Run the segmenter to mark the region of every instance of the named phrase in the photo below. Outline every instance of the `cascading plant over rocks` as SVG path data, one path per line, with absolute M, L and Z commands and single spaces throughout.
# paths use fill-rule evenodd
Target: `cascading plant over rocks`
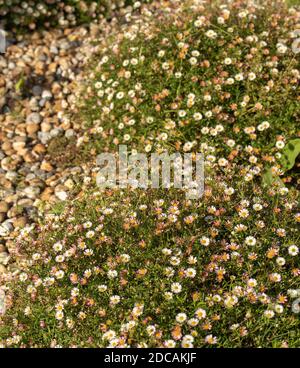
M 82 134 L 76 141 L 76 154 L 92 164 L 98 152 L 116 152 L 120 144 L 126 144 L 131 152 L 202 152 L 205 160 L 205 193 L 199 200 L 187 200 L 184 192 L 173 189 L 100 189 L 95 186 L 96 167 L 85 177 L 76 197 L 58 204 L 41 214 L 39 222 L 15 234 L 15 248 L 11 256 L 16 262 L 15 271 L 1 276 L 7 309 L 0 320 L 0 345 L 6 347 L 300 347 L 299 299 L 300 295 L 299 230 L 299 175 L 296 170 L 299 157 L 295 157 L 295 165 L 285 172 L 281 161 L 285 147 L 299 138 L 299 61 L 292 48 L 300 17 L 299 8 L 286 6 L 282 1 L 188 1 L 160 1 L 160 7 L 150 6 L 100 43 L 98 55 L 94 57 L 86 72 L 86 84 L 82 83 L 83 93 L 77 105 L 77 117 L 82 123 Z M 267 184 L 262 179 L 267 167 L 277 179 Z

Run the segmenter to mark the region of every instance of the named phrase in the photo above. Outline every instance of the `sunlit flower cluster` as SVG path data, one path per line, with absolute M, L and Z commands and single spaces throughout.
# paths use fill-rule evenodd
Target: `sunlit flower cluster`
M 40 337 L 34 344 L 68 346 L 129 347 L 187 347 L 214 345 L 229 346 L 233 337 L 240 344 L 270 344 L 255 333 L 258 325 L 261 329 L 289 331 L 288 321 L 295 323 L 299 320 L 292 308 L 294 298 L 299 295 L 292 291 L 299 282 L 300 273 L 298 253 L 297 223 L 299 219 L 295 194 L 282 197 L 277 193 L 270 198 L 257 188 L 255 196 L 237 192 L 233 198 L 236 207 L 226 200 L 227 194 L 223 192 L 224 182 L 216 183 L 210 182 L 210 188 L 200 202 L 186 200 L 183 194 L 173 191 L 165 199 L 156 191 L 99 191 L 93 190 L 75 203 L 67 205 L 61 214 L 48 214 L 43 224 L 29 233 L 20 234 L 17 243 L 26 249 L 29 256 L 23 268 L 7 293 L 10 303 L 5 322 L 14 319 L 11 335 L 1 342 L 6 346 L 32 346 L 31 335 L 38 333 Z M 55 330 L 55 337 L 43 333 L 52 326 Z M 241 209 L 247 209 L 248 216 L 240 216 Z M 19 294 L 18 290 L 26 290 L 25 295 Z M 280 339 L 275 343 L 282 344 L 286 340 Z M 269 224 L 268 228 L 262 227 L 262 222 Z M 191 216 L 195 220 L 187 221 Z M 87 236 L 93 231 L 93 237 Z
M 0 342 L 3 346 L 98 347 L 260 347 L 300 346 L 299 298 L 300 294 L 299 231 L 299 178 L 293 170 L 285 175 L 279 161 L 286 143 L 299 132 L 298 88 L 300 76 L 299 65 L 290 47 L 291 41 L 290 32 L 299 21 L 300 12 L 293 8 L 289 10 L 280 2 L 225 1 L 212 7 L 201 1 L 164 1 L 158 14 L 151 6 L 138 17 L 122 27 L 117 35 L 101 43 L 101 53 L 96 57 L 87 73 L 89 84 L 81 99 L 80 111 L 89 126 L 81 138 L 83 148 L 92 152 L 102 149 L 116 151 L 119 144 L 126 143 L 133 150 L 147 153 L 168 151 L 203 152 L 205 160 L 205 189 L 203 197 L 198 200 L 186 200 L 185 192 L 173 189 L 100 189 L 95 186 L 92 174 L 78 197 L 45 215 L 39 225 L 21 233 L 16 241 L 17 250 L 27 253 L 20 272 L 7 283 L 7 312 L 0 323 Z M 264 186 L 262 180 L 266 167 L 281 180 Z M 167 5 L 177 7 L 172 13 Z

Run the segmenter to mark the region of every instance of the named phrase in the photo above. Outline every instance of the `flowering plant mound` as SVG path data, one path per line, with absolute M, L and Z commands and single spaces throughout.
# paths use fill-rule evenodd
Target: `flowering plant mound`
M 1 343 L 5 346 L 40 347 L 51 346 L 124 347 L 197 347 L 213 345 L 225 347 L 260 346 L 300 346 L 299 319 L 292 305 L 299 292 L 299 256 L 297 226 L 300 220 L 295 193 L 285 194 L 278 190 L 267 193 L 250 185 L 237 192 L 224 186 L 222 181 L 217 186 L 213 180 L 207 180 L 205 196 L 199 202 L 186 200 L 182 193 L 149 191 L 87 191 L 85 195 L 47 215 L 44 222 L 34 229 L 24 229 L 16 242 L 16 253 L 26 254 L 26 258 L 20 262 L 21 271 L 12 277 L 6 292 L 7 310 L 0 326 Z
M 299 59 L 295 53 L 295 32 L 300 14 L 295 8 L 288 9 L 282 2 L 264 2 L 256 7 L 250 2 L 215 5 L 190 5 L 198 3 L 186 1 L 177 4 L 177 11 L 145 12 L 142 18 L 123 28 L 115 38 L 101 42 L 101 53 L 95 60 L 87 74 L 88 86 L 85 91 L 82 107 L 84 120 L 90 127 L 82 141 L 85 150 L 89 147 L 93 153 L 108 149 L 116 150 L 118 144 L 128 144 L 134 149 L 149 152 L 161 152 L 165 150 L 203 152 L 215 170 L 236 169 L 250 180 L 261 171 L 270 168 L 273 175 L 282 175 L 284 171 L 281 159 L 284 146 L 299 134 Z M 295 184 L 299 177 L 295 174 Z M 288 176 L 287 181 L 294 180 Z
M 68 27 L 95 19 L 100 16 L 111 17 L 114 11 L 128 5 L 139 4 L 146 1 L 137 2 L 132 0 L 85 0 L 81 1 L 75 0 L 51 0 L 41 1 L 31 0 L 26 2 L 19 0 L 0 0 L 0 20 L 3 19 L 7 28 L 25 28 L 34 29 L 37 27 L 46 27 L 53 26 Z
M 202 152 L 205 164 L 205 194 L 198 200 L 187 200 L 184 192 L 173 189 L 165 190 L 112 189 L 104 191 L 96 188 L 94 178 L 97 168 L 84 180 L 76 199 L 61 203 L 45 215 L 43 221 L 32 229 L 26 227 L 16 239 L 15 256 L 18 271 L 6 276 L 6 312 L 0 321 L 0 341 L 3 346 L 42 347 L 48 346 L 121 347 L 201 347 L 205 346 L 232 347 L 300 347 L 299 317 L 300 289 L 299 242 L 299 175 L 296 170 L 299 158 L 295 148 L 287 166 L 283 159 L 288 147 L 299 139 L 299 62 L 295 32 L 300 17 L 299 8 L 287 8 L 282 1 L 230 1 L 202 3 L 196 0 L 178 1 L 173 0 L 147 7 L 128 24 L 118 26 L 118 31 L 99 44 L 99 53 L 87 71 L 87 81 L 78 107 L 84 130 L 76 143 L 77 154 L 90 160 L 101 151 L 117 151 L 119 144 L 127 144 L 132 152 Z M 270 172 L 273 180 L 262 180 Z

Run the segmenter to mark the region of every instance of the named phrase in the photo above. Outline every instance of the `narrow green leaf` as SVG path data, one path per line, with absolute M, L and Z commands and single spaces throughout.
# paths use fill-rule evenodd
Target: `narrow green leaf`
M 296 138 L 296 139 L 291 140 L 287 143 L 282 152 L 282 156 L 280 160 L 280 162 L 282 166 L 284 171 L 286 171 L 292 169 L 295 164 L 297 156 L 300 154 L 300 138 Z

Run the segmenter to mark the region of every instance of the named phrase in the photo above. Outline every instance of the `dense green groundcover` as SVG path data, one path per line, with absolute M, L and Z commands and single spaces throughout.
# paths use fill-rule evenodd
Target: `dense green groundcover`
M 206 196 L 199 201 L 187 201 L 182 193 L 149 191 L 108 191 L 103 193 L 86 189 L 82 198 L 58 207 L 46 217 L 44 224 L 27 234 L 25 230 L 16 245 L 19 252 L 29 254 L 30 258 L 7 293 L 8 312 L 0 329 L 0 336 L 5 346 L 43 347 L 48 346 L 77 346 L 94 347 L 117 346 L 160 347 L 188 346 L 259 347 L 300 346 L 299 319 L 292 309 L 292 303 L 297 296 L 293 290 L 299 286 L 299 256 L 292 253 L 292 245 L 300 240 L 296 230 L 300 217 L 295 211 L 295 194 L 287 197 L 282 192 L 272 191 L 264 194 L 262 189 L 256 188 L 254 195 L 252 184 L 242 185 L 237 192 L 229 196 L 229 190 L 208 180 Z M 248 209 L 250 216 L 240 215 Z
M 93 162 L 94 155 L 104 150 L 116 152 L 119 144 L 127 144 L 130 152 L 202 152 L 205 159 L 205 194 L 199 200 L 187 200 L 184 190 L 167 189 L 155 190 L 117 189 L 101 190 L 95 186 L 95 172 L 86 176 L 74 199 L 59 204 L 41 215 L 41 222 L 32 228 L 23 229 L 16 240 L 15 260 L 20 269 L 6 281 L 6 313 L 0 321 L 0 344 L 11 347 L 71 347 L 163 347 L 300 347 L 299 176 L 296 169 L 299 164 L 299 59 L 295 51 L 295 30 L 299 21 L 299 8 L 289 8 L 281 1 L 217 1 L 204 4 L 195 0 L 180 1 L 162 1 L 160 10 L 144 12 L 130 24 L 124 25 L 109 39 L 102 42 L 99 53 L 89 67 L 79 109 L 84 131 L 76 143 L 78 157 Z
M 135 4 L 137 6 L 148 1 L 143 0 L 138 2 L 131 0 L 93 0 L 46 0 L 42 1 L 36 0 L 22 1 L 24 0 L 0 0 L 0 21 L 3 20 L 7 29 L 14 29 L 27 28 L 34 29 L 38 27 L 61 26 L 73 26 L 80 23 L 89 21 L 101 16 L 110 17 L 114 11 L 126 6 Z

